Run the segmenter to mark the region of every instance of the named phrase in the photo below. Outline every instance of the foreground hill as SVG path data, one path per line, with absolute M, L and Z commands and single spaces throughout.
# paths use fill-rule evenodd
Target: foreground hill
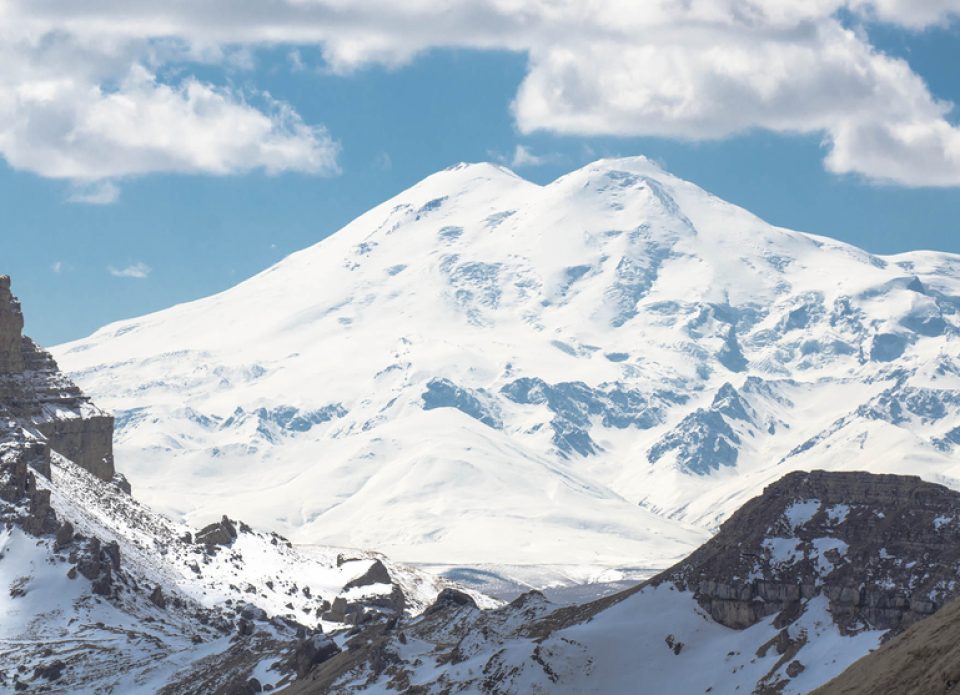
M 774 227 L 639 158 L 599 161 L 540 187 L 494 165 L 463 165 L 435 174 L 358 218 L 334 235 L 221 294 L 111 326 L 53 351 L 75 380 L 117 415 L 117 451 L 144 501 L 195 525 L 232 513 L 301 541 L 378 548 L 401 560 L 462 566 L 533 565 L 580 580 L 604 577 L 604 568 L 664 568 L 698 546 L 719 523 L 769 483 L 797 469 L 909 471 L 960 489 L 957 449 L 960 444 L 960 256 L 923 252 L 881 257 L 832 240 Z
M 957 568 L 960 561 L 960 493 L 907 476 L 815 471 L 790 473 L 732 515 L 714 538 L 683 561 L 639 587 L 582 606 L 558 607 L 534 591 L 503 607 L 485 612 L 450 591 L 422 615 L 389 629 L 377 625 L 351 638 L 348 650 L 320 664 L 286 691 L 291 694 L 415 692 L 425 695 L 461 693 L 519 694 L 706 693 L 804 694 L 824 683 L 888 638 L 917 622 L 902 638 L 856 667 L 846 681 L 856 683 L 860 671 L 876 689 L 859 688 L 850 692 L 901 693 L 896 683 L 946 683 L 953 672 L 921 675 L 919 668 L 908 668 L 902 680 L 888 674 L 890 670 L 910 656 L 911 635 L 930 635 L 928 626 L 940 624 L 939 608 L 957 595 Z M 932 640 L 916 656 L 930 666 L 940 666 L 951 649 Z

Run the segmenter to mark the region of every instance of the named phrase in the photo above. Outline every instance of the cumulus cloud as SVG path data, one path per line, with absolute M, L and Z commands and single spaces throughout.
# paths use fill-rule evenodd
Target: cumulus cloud
M 960 131 L 945 119 L 951 105 L 937 101 L 905 61 L 880 54 L 857 34 L 831 19 L 804 26 L 785 39 L 779 31 L 745 40 L 741 33 L 714 31 L 709 44 L 684 33 L 631 47 L 615 41 L 548 49 L 534 53 L 531 66 L 513 105 L 521 132 L 544 130 L 572 134 L 658 136 L 696 140 L 721 138 L 759 128 L 788 133 L 822 133 L 827 150 L 826 167 L 837 173 L 853 173 L 906 185 L 960 186 Z
M 111 36 L 107 25 L 104 35 L 70 31 L 53 20 L 45 24 L 13 17 L 10 7 L 0 0 L 0 118 L 0 155 L 14 168 L 73 182 L 68 200 L 102 205 L 118 199 L 118 179 L 157 172 L 224 175 L 259 169 L 274 174 L 288 170 L 328 175 L 337 172 L 338 146 L 322 126 L 308 125 L 292 107 L 266 94 L 213 85 L 186 74 L 164 79 L 158 75 L 164 66 L 181 59 L 209 60 L 244 67 L 243 50 L 219 50 L 151 40 L 148 35 Z
M 95 179 L 164 171 L 224 174 L 250 170 L 330 172 L 336 169 L 336 147 L 325 130 L 308 124 L 288 105 L 185 77 L 173 81 L 160 79 L 164 66 L 182 59 L 249 67 L 256 46 L 286 45 L 294 69 L 307 68 L 301 46 L 318 46 L 326 69 L 346 75 L 370 63 L 400 67 L 428 49 L 452 47 L 517 51 L 528 55 L 528 70 L 512 106 L 520 133 L 540 131 L 579 135 L 645 135 L 694 140 L 721 138 L 754 129 L 823 135 L 828 169 L 908 185 L 960 186 L 960 131 L 947 119 L 952 105 L 939 101 L 906 62 L 878 52 L 858 23 L 876 21 L 916 30 L 948 22 L 960 13 L 960 0 L 624 0 L 462 0 L 445 3 L 441 12 L 428 0 L 354 2 L 350 0 L 209 0 L 197 3 L 149 3 L 144 0 L 0 0 L 0 60 L 0 152 L 12 165 L 48 176 Z
M 153 74 L 135 64 L 113 91 L 89 84 L 33 84 L 19 90 L 17 112 L 23 117 L 8 126 L 0 136 L 0 147 L 11 165 L 50 177 L 79 180 L 126 176 L 154 172 L 229 174 L 260 168 L 272 173 L 288 170 L 319 172 L 335 170 L 335 146 L 322 128 L 308 127 L 288 105 L 270 100 L 265 111 L 253 108 L 235 94 L 189 78 L 174 86 L 157 82 Z
M 122 278 L 145 279 L 150 275 L 153 269 L 144 262 L 138 261 L 121 268 L 110 266 L 108 268 L 108 273 L 115 277 Z

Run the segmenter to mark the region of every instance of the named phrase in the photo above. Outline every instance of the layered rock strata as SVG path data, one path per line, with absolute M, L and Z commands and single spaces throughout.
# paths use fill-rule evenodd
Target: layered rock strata
M 960 563 L 960 493 L 913 476 L 814 471 L 790 473 L 765 489 L 762 495 L 748 502 L 720 527 L 718 534 L 678 565 L 659 576 L 654 582 L 669 580 L 695 592 L 696 598 L 715 620 L 730 627 L 745 628 L 770 615 L 781 612 L 786 622 L 802 601 L 823 593 L 829 600 L 831 613 L 838 624 L 852 631 L 864 628 L 899 630 L 932 613 L 958 593 L 956 579 Z
M 2 417 L 7 417 L 28 432 L 45 441 L 52 450 L 73 461 L 102 480 L 111 481 L 115 474 L 112 446 L 114 419 L 93 405 L 77 386 L 61 373 L 51 355 L 22 334 L 24 322 L 19 301 L 12 295 L 10 276 L 0 276 L 0 401 L 5 407 Z

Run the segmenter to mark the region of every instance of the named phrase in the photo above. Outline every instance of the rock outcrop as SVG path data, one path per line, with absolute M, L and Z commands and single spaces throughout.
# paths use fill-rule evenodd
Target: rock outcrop
M 50 505 L 50 490 L 38 489 L 34 472 L 30 465 L 35 461 L 39 462 L 35 468 L 42 469 L 45 465 L 49 475 L 49 455 L 41 442 L 24 442 L 19 430 L 13 430 L 0 421 L 0 520 L 17 524 L 33 536 L 56 532 L 60 525 Z
M 715 620 L 732 628 L 745 628 L 772 614 L 782 613 L 785 625 L 802 601 L 823 593 L 828 598 L 833 619 L 849 632 L 867 628 L 898 631 L 933 612 L 958 593 L 955 580 L 960 563 L 960 493 L 913 476 L 814 471 L 789 473 L 750 501 L 722 525 L 717 535 L 679 564 L 654 579 L 654 584 L 669 580 L 695 592 L 696 598 Z
M 237 531 L 235 523 L 224 514 L 220 522 L 214 522 L 197 531 L 194 538 L 196 543 L 204 545 L 212 551 L 215 546 L 229 546 L 237 537 Z
M 19 301 L 11 294 L 10 276 L 0 276 L 0 402 L 6 408 L 0 415 L 14 420 L 18 426 L 47 443 L 52 450 L 73 461 L 102 480 L 110 482 L 115 476 L 112 445 L 114 419 L 91 403 L 75 384 L 62 374 L 52 356 L 22 334 L 24 322 Z M 36 470 L 43 475 L 47 475 L 40 465 Z
M 954 600 L 935 615 L 916 623 L 903 633 L 853 664 L 839 676 L 816 690 L 810 695 L 872 695 L 886 693 L 901 695 L 944 695 L 955 691 L 960 681 L 960 600 Z

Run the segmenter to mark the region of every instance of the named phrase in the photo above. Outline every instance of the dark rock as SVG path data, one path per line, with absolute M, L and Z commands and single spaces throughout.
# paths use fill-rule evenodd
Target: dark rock
M 354 588 L 379 584 L 390 584 L 392 580 L 387 569 L 379 559 L 376 559 L 366 572 L 361 576 L 350 581 L 344 586 L 343 591 L 347 591 Z
M 108 570 L 106 573 L 102 574 L 95 580 L 91 583 L 91 587 L 94 594 L 105 596 L 108 596 L 112 594 L 113 584 L 113 579 Z
M 73 541 L 74 535 L 74 529 L 72 525 L 69 521 L 64 521 L 56 533 L 55 542 L 55 548 L 60 549 L 68 545 Z
M 228 517 L 224 515 L 221 521 L 213 523 L 196 532 L 194 542 L 208 546 L 229 546 L 237 537 L 237 530 L 234 524 Z
M 665 641 L 668 647 L 675 655 L 679 655 L 684 647 L 684 643 L 676 639 L 674 635 L 671 634 L 666 636 Z
M 166 608 L 166 599 L 161 587 L 157 585 L 150 594 L 149 599 L 153 604 L 159 608 L 164 609 Z
M 132 489 L 130 483 L 124 475 L 120 473 L 114 473 L 111 482 L 113 485 L 128 495 L 132 494 Z
M 85 555 L 77 564 L 77 568 L 81 575 L 90 580 L 94 580 L 99 576 L 101 569 L 100 555 L 101 545 L 99 539 L 93 538 L 87 544 Z
M 66 665 L 63 661 L 56 660 L 48 664 L 44 664 L 36 667 L 34 671 L 34 679 L 41 678 L 51 681 L 59 680 Z
M 438 595 L 434 603 L 425 610 L 424 614 L 427 615 L 445 610 L 462 608 L 464 607 L 476 609 L 477 605 L 474 599 L 466 593 L 453 588 L 448 587 L 443 589 Z
M 346 599 L 342 597 L 336 597 L 331 605 L 330 609 L 322 614 L 322 619 L 333 622 L 343 622 L 345 617 L 348 605 Z
M 656 584 L 667 580 L 695 592 L 696 599 L 715 620 L 731 628 L 745 628 L 775 613 L 777 627 L 784 627 L 801 614 L 804 602 L 821 592 L 829 600 L 831 613 L 842 630 L 856 631 L 866 624 L 874 629 L 900 630 L 934 611 L 959 592 L 952 569 L 960 563 L 960 493 L 912 476 L 878 475 L 863 472 L 791 472 L 748 502 L 722 525 L 717 535 L 679 564 L 651 580 Z
M 103 546 L 102 553 L 109 562 L 114 571 L 118 571 L 121 565 L 119 544 L 115 541 L 112 541 Z
M 298 678 L 304 678 L 314 666 L 324 662 L 340 653 L 340 649 L 328 635 L 317 634 L 303 640 L 298 643 L 290 660 L 289 666 L 297 673 Z
M 46 478 L 50 477 L 49 449 L 54 450 L 104 481 L 110 481 L 114 473 L 112 447 L 114 419 L 94 407 L 79 389 L 61 373 L 53 357 L 22 334 L 24 322 L 19 302 L 11 293 L 9 276 L 0 276 L 0 401 L 5 419 L 9 417 L 18 430 L 23 427 L 30 431 L 29 437 L 21 437 L 20 451 L 33 469 Z M 30 524 L 30 533 L 51 533 L 57 528 L 47 529 L 49 518 Z M 59 413 L 67 412 L 67 416 L 50 416 L 51 406 Z
M 268 616 L 265 610 L 253 604 L 247 604 L 241 609 L 240 613 L 241 617 L 250 621 L 264 621 L 268 620 Z

